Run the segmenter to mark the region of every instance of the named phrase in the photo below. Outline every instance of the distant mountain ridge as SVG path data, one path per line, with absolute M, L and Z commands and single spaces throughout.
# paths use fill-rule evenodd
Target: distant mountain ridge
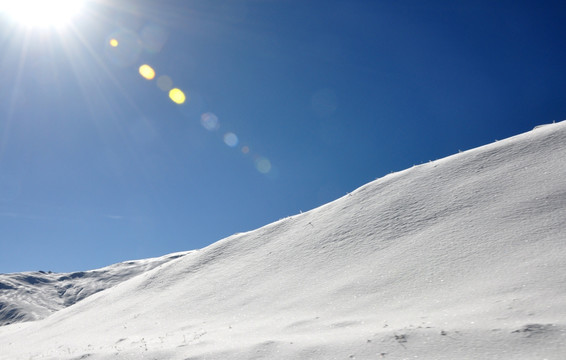
M 115 285 L 179 257 L 186 255 L 189 252 L 181 252 L 155 258 L 122 262 L 95 270 L 67 273 L 57 273 L 41 271 L 4 274 L 0 274 L 0 326 L 21 322 L 40 320 L 91 295 L 109 288 Z

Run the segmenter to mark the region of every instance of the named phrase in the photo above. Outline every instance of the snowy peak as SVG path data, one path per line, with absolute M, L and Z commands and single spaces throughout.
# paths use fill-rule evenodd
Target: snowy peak
M 90 271 L 67 273 L 55 273 L 42 271 L 6 274 L 0 274 L 0 326 L 19 322 L 32 321 L 42 319 L 63 308 L 70 306 L 83 299 L 95 293 L 102 291 L 131 278 L 189 253 L 183 252 L 167 255 L 162 257 L 123 262 L 99 269 Z

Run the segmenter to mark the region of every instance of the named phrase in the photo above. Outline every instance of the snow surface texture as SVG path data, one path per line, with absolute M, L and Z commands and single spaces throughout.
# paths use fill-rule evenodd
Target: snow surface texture
M 166 256 L 141 260 L 129 261 L 90 271 L 69 273 L 55 273 L 42 271 L 6 274 L 0 274 L 0 326 L 18 322 L 30 321 L 42 319 L 63 308 L 71 305 L 93 294 L 106 289 L 169 261 L 185 255 L 187 253 L 174 253 Z
M 529 359 L 566 360 L 566 121 L 521 135 L 383 177 L 331 203 L 247 233 L 238 234 L 164 264 L 89 297 L 42 320 L 0 327 L 0 359 L 312 359 Z

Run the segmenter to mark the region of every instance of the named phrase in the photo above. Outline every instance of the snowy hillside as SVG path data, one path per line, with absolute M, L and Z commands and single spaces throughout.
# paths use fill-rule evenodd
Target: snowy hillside
M 42 319 L 63 308 L 71 305 L 93 294 L 111 287 L 119 283 L 156 267 L 168 261 L 185 255 L 187 253 L 177 253 L 161 257 L 132 261 L 116 264 L 96 270 L 70 273 L 55 273 L 42 271 L 6 274 L 0 274 L 0 326 L 18 322 Z
M 164 264 L 52 314 L 43 320 L 0 327 L 0 359 L 366 359 L 533 359 L 564 360 L 566 356 L 566 121 L 536 129 L 531 132 L 380 178 L 331 203 L 244 234 L 238 234 Z

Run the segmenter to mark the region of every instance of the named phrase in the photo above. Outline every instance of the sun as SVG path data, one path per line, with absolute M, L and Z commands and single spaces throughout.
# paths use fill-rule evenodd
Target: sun
M 60 28 L 68 25 L 73 18 L 80 13 L 86 0 L 0 0 L 0 13 L 4 13 L 23 26 L 37 28 L 45 28 L 49 27 Z

